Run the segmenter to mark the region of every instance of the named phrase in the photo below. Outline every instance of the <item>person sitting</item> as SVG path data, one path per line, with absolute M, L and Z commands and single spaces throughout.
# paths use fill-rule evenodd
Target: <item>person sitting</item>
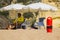
M 35 26 L 36 18 L 34 17 L 33 16 L 31 28 L 36 29 L 37 29 L 39 28 Z
M 20 26 L 22 25 L 21 24 L 24 22 L 24 18 L 19 12 L 18 14 L 18 19 L 17 17 L 14 21 L 15 27 L 19 29 L 20 28 L 24 28 Z

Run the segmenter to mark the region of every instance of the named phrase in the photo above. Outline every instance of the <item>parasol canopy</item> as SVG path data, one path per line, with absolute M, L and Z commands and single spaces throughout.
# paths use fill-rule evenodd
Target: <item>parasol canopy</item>
M 27 8 L 34 9 L 46 10 L 50 10 L 55 11 L 58 9 L 56 7 L 46 4 L 39 2 L 40 3 L 35 3 L 27 5 Z
M 6 10 L 4 11 L 9 10 L 21 10 L 24 6 L 25 8 L 25 5 L 19 4 L 12 4 L 10 5 L 9 5 L 5 7 L 0 8 L 0 10 Z

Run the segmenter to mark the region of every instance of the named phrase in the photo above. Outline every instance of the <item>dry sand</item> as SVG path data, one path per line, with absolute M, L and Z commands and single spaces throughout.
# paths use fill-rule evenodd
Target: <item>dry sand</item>
M 53 32 L 52 33 L 48 33 L 47 34 L 46 29 L 40 29 L 36 30 L 34 29 L 30 29 L 22 30 L 24 29 L 11 30 L 0 30 L 0 40 L 60 40 L 60 28 L 57 27 L 60 27 L 60 19 L 55 19 L 57 20 L 53 20 Z M 46 25 L 46 20 L 44 21 L 45 23 Z
M 54 28 L 52 33 L 48 33 L 47 34 L 46 29 L 41 29 L 35 30 L 37 29 L 33 29 L 27 30 L 29 29 L 22 30 L 24 29 L 11 30 L 0 30 L 0 40 L 60 40 L 60 28 Z

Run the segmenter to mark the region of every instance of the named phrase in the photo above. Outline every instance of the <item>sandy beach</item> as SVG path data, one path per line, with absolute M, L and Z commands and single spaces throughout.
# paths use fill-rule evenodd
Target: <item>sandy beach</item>
M 47 34 L 46 29 L 24 29 L 26 30 L 22 29 L 10 30 L 0 30 L 0 40 L 60 40 L 60 30 L 59 25 L 60 23 L 60 19 L 55 19 L 57 20 L 53 20 L 53 28 L 52 33 L 48 33 Z M 45 24 L 46 24 L 46 23 L 45 22 Z
M 33 29 L 29 29 L 31 30 L 27 29 L 23 30 L 24 29 L 11 30 L 0 30 L 0 40 L 60 40 L 60 28 L 54 28 L 52 33 L 48 33 L 47 34 L 46 29 L 37 29 L 39 30 Z
M 8 27 L 9 30 L 4 29 L 0 29 L 0 40 L 60 40 L 60 0 L 43 0 L 45 1 L 41 0 L 19 0 L 21 1 L 17 0 L 0 0 L 0 25 L 1 27 L 0 28 L 6 27 L 4 28 Z M 14 30 L 10 29 L 11 27 L 12 26 L 8 24 L 16 24 L 16 25 L 20 23 L 21 22 L 22 23 L 23 22 L 25 18 L 30 18 L 30 19 L 26 21 L 29 23 L 25 23 L 27 24 L 26 26 L 28 27 L 25 27 L 28 29 L 18 29 Z M 40 20 L 41 17 L 43 21 L 44 22 L 40 24 L 43 24 L 44 23 L 43 27 L 44 25 L 44 28 L 40 27 L 40 29 L 37 25 L 38 29 L 32 29 L 31 27 L 31 30 L 29 26 L 27 26 L 28 24 L 32 24 L 33 24 L 35 20 L 36 17 L 36 22 L 43 22 L 41 21 Z M 47 19 L 48 17 L 52 17 L 52 22 L 50 20 L 49 24 L 51 22 L 52 26 L 51 24 L 52 28 L 52 32 L 50 33 L 48 33 L 46 29 L 47 27 L 47 22 L 48 24 Z M 16 19 L 16 22 L 13 21 Z M 32 22 L 29 22 L 30 20 Z M 29 16 L 28 14 L 29 12 Z

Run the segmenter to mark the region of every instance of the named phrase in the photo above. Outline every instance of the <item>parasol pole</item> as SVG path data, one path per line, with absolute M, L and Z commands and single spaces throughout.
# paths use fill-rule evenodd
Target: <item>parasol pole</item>
M 16 13 L 16 28 L 17 28 L 17 16 L 19 15 Z M 17 12 L 17 11 L 16 11 Z

